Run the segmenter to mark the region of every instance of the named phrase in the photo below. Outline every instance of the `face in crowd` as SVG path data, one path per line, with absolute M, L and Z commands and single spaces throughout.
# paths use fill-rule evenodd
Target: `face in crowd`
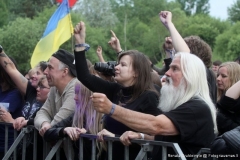
M 123 55 L 119 61 L 118 65 L 115 66 L 115 81 L 124 86 L 125 87 L 127 87 L 132 86 L 135 82 L 136 77 L 135 72 L 132 65 L 132 61 L 133 61 L 131 56 L 127 55 Z
M 217 65 L 212 65 L 212 70 L 214 73 L 218 73 L 217 72 L 219 68 L 219 66 Z
M 240 80 L 240 67 L 238 63 L 234 62 L 226 62 L 222 64 L 221 64 L 218 70 L 217 75 L 217 86 L 219 90 L 225 91 L 234 84 L 238 81 Z
M 228 72 L 226 67 L 222 67 L 220 68 L 219 69 L 217 75 L 217 87 L 221 90 L 227 90 L 225 89 L 229 87 L 229 85 L 230 82 Z
M 165 73 L 164 80 L 165 81 L 162 87 L 161 92 L 159 107 L 162 111 L 167 112 L 176 108 L 177 107 L 176 105 L 179 100 L 180 99 L 184 96 L 185 88 L 186 85 L 184 79 L 183 74 L 181 70 L 180 57 L 175 57 L 170 65 L 170 66 L 169 70 Z
M 36 72 L 33 72 L 33 74 L 29 76 L 31 84 L 33 87 L 37 88 L 39 81 L 44 75 L 42 69 L 41 71 L 40 67 L 37 67 L 33 70 Z
M 44 73 L 46 76 L 48 83 L 48 85 L 52 87 L 53 86 L 57 86 L 60 79 L 62 79 L 63 75 L 64 73 L 65 75 L 65 68 L 61 68 L 61 64 L 60 64 L 61 62 L 56 58 L 52 56 L 49 61 L 48 64 L 47 68 L 45 69 Z
M 37 94 L 36 99 L 41 102 L 45 102 L 48 96 L 48 94 L 50 90 L 50 85 L 49 87 L 48 82 L 46 78 L 44 77 L 43 77 L 38 84 L 37 88 L 36 91 L 37 89 Z

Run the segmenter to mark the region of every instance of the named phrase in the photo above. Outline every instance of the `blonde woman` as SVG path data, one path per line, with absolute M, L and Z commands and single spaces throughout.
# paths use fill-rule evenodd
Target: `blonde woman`
M 234 62 L 226 62 L 222 64 L 221 64 L 218 70 L 217 77 L 217 84 L 218 98 L 217 107 L 218 111 L 217 116 L 217 122 L 219 133 L 220 135 L 226 132 L 231 130 L 240 125 L 240 114 L 239 105 L 235 105 L 238 103 L 237 100 L 239 97 L 232 98 L 229 94 L 229 90 L 233 90 L 238 89 L 236 85 L 234 84 L 239 83 L 240 79 L 240 66 L 238 63 Z
M 217 74 L 217 100 L 219 101 L 220 99 L 231 86 L 240 80 L 240 65 L 238 63 L 234 62 L 226 62 L 222 64 L 219 67 Z
M 44 135 L 44 139 L 47 141 L 55 141 L 60 139 L 68 135 L 69 136 L 71 140 L 75 141 L 75 145 L 73 145 L 74 149 L 75 158 L 73 159 L 78 159 L 78 150 L 79 152 L 78 143 L 79 135 L 87 133 L 96 135 L 101 129 L 102 131 L 102 126 L 101 122 L 102 114 L 95 111 L 92 105 L 92 101 L 90 97 L 93 93 L 83 85 L 78 81 L 77 81 L 75 85 L 75 97 L 74 99 L 76 103 L 76 106 L 74 114 L 60 122 L 59 123 L 48 130 L 46 132 Z M 91 159 L 91 141 L 87 139 L 84 139 L 84 159 Z M 97 154 L 98 159 L 102 159 L 103 155 L 101 155 L 102 152 L 104 147 L 102 143 L 97 143 L 98 155 Z

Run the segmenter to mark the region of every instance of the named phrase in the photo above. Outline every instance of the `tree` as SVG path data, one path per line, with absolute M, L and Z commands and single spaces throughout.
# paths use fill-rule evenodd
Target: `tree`
M 7 3 L 7 7 L 10 13 L 10 18 L 8 19 L 12 21 L 18 17 L 25 17 L 32 18 L 37 15 L 38 12 L 42 12 L 46 6 L 50 6 L 52 5 L 51 0 L 10 0 L 5 3 Z
M 209 5 L 209 0 L 177 0 L 175 1 L 181 4 L 181 9 L 185 11 L 185 12 L 188 16 L 198 14 L 209 14 L 210 4 Z
M 236 22 L 240 20 L 240 0 L 236 0 L 234 4 L 230 7 L 228 7 L 227 11 L 228 9 L 228 15 L 229 19 L 233 22 Z
M 182 36 L 184 37 L 192 35 L 196 35 L 200 37 L 205 41 L 213 48 L 214 48 L 215 42 L 215 38 L 220 34 L 227 30 L 230 26 L 230 23 L 227 21 L 222 21 L 219 19 L 218 19 L 211 17 L 208 15 L 198 14 L 200 15 L 190 16 L 184 25 L 183 23 L 184 27 L 182 31 Z
M 117 17 L 115 15 L 112 11 L 111 5 L 109 0 L 90 0 L 92 1 L 86 0 L 81 0 L 83 1 L 78 1 L 73 8 L 73 12 L 74 11 L 80 14 L 86 19 L 87 19 L 90 25 L 94 27 L 106 27 L 110 28 L 114 26 L 118 21 Z
M 240 55 L 240 48 L 239 50 L 240 42 L 240 22 L 235 23 L 232 27 L 222 34 L 217 37 L 216 40 L 216 44 L 214 50 L 214 54 L 220 55 L 222 57 L 223 61 L 232 61 L 237 57 Z
M 17 62 L 20 72 L 24 72 L 30 69 L 30 59 L 33 51 L 42 34 L 42 25 L 40 25 L 35 21 L 31 20 L 28 18 L 18 18 L 14 21 L 3 27 L 4 28 L 0 30 L 0 40 L 4 49 L 7 54 L 8 55 L 14 58 Z
M 0 27 L 1 27 L 6 24 L 8 23 L 8 11 L 4 0 L 0 0 L 0 11 L 1 9 L 0 15 L 1 19 L 0 17 Z

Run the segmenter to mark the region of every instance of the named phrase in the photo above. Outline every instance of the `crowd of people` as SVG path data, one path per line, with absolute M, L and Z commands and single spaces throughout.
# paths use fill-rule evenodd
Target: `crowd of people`
M 67 144 L 62 146 L 61 159 L 68 159 L 67 155 L 71 152 L 77 160 L 79 156 L 78 140 L 80 134 L 90 133 L 98 136 L 96 157 L 100 160 L 105 160 L 107 156 L 107 147 L 103 137 L 119 137 L 120 141 L 113 143 L 112 154 L 114 160 L 124 160 L 124 145 L 129 147 L 129 160 L 135 159 L 141 149 L 140 145 L 130 143 L 132 139 L 152 140 L 178 143 L 184 155 L 196 155 L 201 148 L 210 148 L 212 154 L 221 155 L 239 155 L 240 133 L 240 69 L 239 58 L 233 61 L 226 62 L 216 61 L 212 64 L 212 49 L 206 42 L 199 37 L 194 35 L 183 38 L 176 29 L 172 20 L 172 12 L 162 10 L 159 14 L 160 22 L 165 26 L 169 33 L 162 47 L 166 55 L 163 68 L 159 68 L 153 65 L 149 58 L 138 50 L 122 50 L 120 42 L 115 33 L 111 30 L 112 36 L 108 44 L 116 53 L 116 59 L 110 62 L 104 60 L 102 47 L 98 46 L 96 53 L 100 62 L 94 65 L 85 57 L 85 52 L 90 48 L 86 41 L 86 26 L 81 20 L 74 28 L 75 45 L 74 54 L 62 49 L 60 49 L 50 57 L 48 62 L 41 61 L 38 65 L 30 70 L 25 76 L 19 72 L 15 61 L 6 54 L 3 50 L 0 54 L 0 122 L 13 123 L 8 132 L 8 147 L 14 142 L 13 129 L 19 131 L 27 125 L 33 125 L 39 131 L 38 138 L 38 149 L 43 149 L 42 139 L 52 144 L 68 135 L 72 141 L 71 149 L 67 148 Z M 0 124 L 0 160 L 4 155 L 5 127 Z M 84 159 L 90 159 L 92 143 L 87 138 L 84 142 Z M 149 157 L 154 160 L 161 158 L 162 150 L 160 146 L 155 146 Z M 32 148 L 33 135 L 29 134 L 29 139 L 27 159 L 32 159 Z M 175 154 L 173 149 L 168 149 L 167 153 L 171 155 Z M 38 158 L 42 156 L 42 152 L 38 150 Z M 175 155 L 166 159 L 175 159 Z M 191 156 L 186 158 L 192 160 Z

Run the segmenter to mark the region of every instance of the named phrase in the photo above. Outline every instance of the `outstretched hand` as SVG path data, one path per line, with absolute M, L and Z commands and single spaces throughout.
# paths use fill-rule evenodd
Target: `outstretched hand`
M 116 37 L 115 33 L 111 30 L 112 37 L 111 38 L 108 43 L 117 53 L 122 51 L 119 39 Z
M 111 109 L 112 103 L 107 97 L 105 94 L 99 93 L 93 93 L 93 95 L 91 97 L 93 103 L 94 109 L 101 113 L 108 114 L 109 114 Z
M 159 16 L 160 20 L 167 29 L 170 28 L 168 26 L 172 21 L 172 13 L 168 11 L 161 11 L 159 14 Z
M 86 31 L 85 23 L 81 21 L 75 26 L 74 30 L 75 42 L 75 44 L 81 44 L 85 43 Z

